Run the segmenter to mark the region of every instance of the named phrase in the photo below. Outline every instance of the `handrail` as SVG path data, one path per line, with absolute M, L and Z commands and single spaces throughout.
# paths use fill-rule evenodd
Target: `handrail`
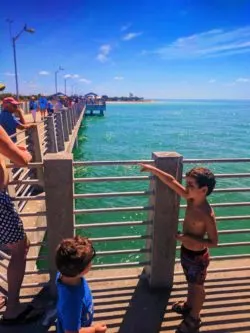
M 101 177 L 83 178 L 74 178 L 73 182 L 75 183 L 88 182 L 98 182 L 115 181 L 131 181 L 140 180 L 138 181 L 145 180 L 149 180 L 153 178 L 152 176 L 129 176 L 125 177 Z
M 202 163 L 237 163 L 246 162 L 250 162 L 250 158 L 213 158 L 209 159 L 183 159 L 183 163 L 185 164 Z
M 124 207 L 106 208 L 88 209 L 77 209 L 72 212 L 76 215 L 90 213 L 96 213 L 113 212 L 117 212 L 136 211 L 144 211 L 153 210 L 153 207 L 151 206 L 138 206 L 132 207 Z
M 119 160 L 117 161 L 74 161 L 73 164 L 74 167 L 87 166 L 95 166 L 118 165 L 135 165 L 139 163 L 151 164 L 155 162 L 152 160 L 125 160 L 123 161 Z
M 120 161 L 122 160 L 112 161 L 74 161 L 72 165 L 76 167 L 81 166 L 90 166 L 111 165 L 131 165 L 141 163 L 149 164 L 153 164 L 155 160 L 149 159 L 151 160 L 128 160 Z M 250 162 L 250 158 L 214 158 L 209 159 L 183 159 L 183 163 L 185 164 L 202 163 L 235 163 Z
M 133 191 L 131 192 L 113 192 L 95 193 L 77 194 L 76 194 L 72 197 L 75 199 L 90 198 L 109 197 L 128 196 L 142 196 L 151 195 L 155 193 L 152 191 Z
M 100 228 L 106 227 L 110 227 L 129 226 L 135 226 L 150 225 L 154 222 L 150 221 L 131 221 L 125 222 L 121 221 L 123 222 L 110 222 L 104 223 L 106 222 L 98 223 L 93 223 L 79 224 L 75 224 L 74 227 L 75 230 L 83 228 L 91 228 L 102 227 Z

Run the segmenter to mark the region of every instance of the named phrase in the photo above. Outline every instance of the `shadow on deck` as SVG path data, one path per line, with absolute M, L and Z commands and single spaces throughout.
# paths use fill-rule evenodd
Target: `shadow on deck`
M 107 323 L 108 327 L 108 332 L 127 333 L 152 333 L 163 332 L 174 333 L 181 319 L 180 317 L 170 311 L 172 305 L 176 300 L 185 298 L 186 294 L 186 283 L 184 277 L 180 275 L 175 276 L 175 282 L 171 294 L 167 289 L 150 290 L 146 280 L 142 278 L 138 280 L 135 275 L 140 274 L 140 269 L 132 269 L 125 272 L 135 276 L 122 280 L 115 278 L 116 274 L 114 270 L 108 271 L 98 271 L 90 274 L 95 277 L 108 275 L 113 277 L 113 281 L 103 282 L 92 282 L 91 285 L 95 302 L 95 317 L 96 321 L 103 321 Z M 239 272 L 230 271 L 223 273 L 210 273 L 206 285 L 206 291 L 207 295 L 202 314 L 203 325 L 200 329 L 200 333 L 250 333 L 250 274 L 249 270 L 237 271 Z M 34 333 L 56 332 L 54 324 L 49 328 L 41 326 L 41 321 L 33 324 L 20 327 L 0 327 L 0 333 Z M 47 294 L 43 292 L 42 303 L 41 297 L 37 304 L 43 303 L 46 307 L 50 306 Z M 25 295 L 24 300 L 27 300 L 31 296 Z

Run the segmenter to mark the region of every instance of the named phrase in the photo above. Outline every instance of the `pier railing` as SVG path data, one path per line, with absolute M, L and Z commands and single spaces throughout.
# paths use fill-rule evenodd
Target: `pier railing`
M 11 139 L 14 140 L 17 145 L 26 148 L 32 155 L 32 162 L 35 163 L 43 162 L 43 157 L 48 153 L 55 153 L 66 150 L 69 144 L 71 150 L 77 137 L 78 128 L 81 122 L 81 117 L 84 113 L 84 107 L 83 103 L 78 103 L 69 108 L 65 108 L 57 112 L 50 116 L 46 117 L 44 121 L 37 122 L 35 126 L 26 130 L 22 130 L 11 136 Z M 9 174 L 10 179 L 9 190 L 10 194 L 15 197 L 24 196 L 31 196 L 34 191 L 41 191 L 43 186 L 43 174 L 42 170 L 30 170 L 32 169 L 21 167 L 23 168 L 14 168 Z M 22 202 L 18 201 L 17 204 L 20 210 L 21 211 L 26 202 Z M 34 178 L 38 178 L 38 183 L 34 185 Z
M 219 246 L 212 251 L 211 260 L 227 260 L 249 258 L 250 230 L 242 224 L 250 218 L 248 210 L 250 203 L 247 199 L 247 195 L 250 190 L 250 176 L 249 170 L 250 159 L 183 159 L 178 153 L 154 153 L 152 159 L 147 160 L 117 161 L 74 161 L 71 153 L 63 152 L 59 154 L 55 152 L 42 155 L 42 161 L 34 162 L 21 172 L 32 173 L 32 178 L 12 179 L 9 186 L 42 186 L 45 192 L 34 196 L 24 192 L 13 195 L 13 200 L 19 203 L 18 209 L 28 235 L 31 240 L 31 248 L 29 252 L 24 288 L 40 287 L 50 280 L 53 292 L 56 270 L 54 259 L 55 248 L 62 238 L 72 237 L 76 234 L 85 234 L 92 239 L 97 250 L 97 261 L 93 264 L 94 269 L 142 267 L 151 287 L 172 287 L 175 264 L 179 262 L 178 253 L 180 247 L 176 246 L 175 235 L 183 220 L 184 203 L 180 202 L 179 197 L 159 180 L 151 175 L 139 173 L 138 163 L 153 163 L 159 168 L 171 174 L 181 182 L 184 178 L 183 169 L 197 165 L 208 165 L 216 173 L 217 187 L 209 200 L 216 213 L 219 230 Z M 98 169 L 109 166 L 109 176 L 82 177 L 87 168 Z M 7 254 L 1 251 L 0 278 L 6 284 L 6 271 L 9 258 Z M 250 266 L 229 266 L 218 271 L 233 271 L 250 269 Z M 115 192 L 102 191 L 101 183 L 108 184 L 117 184 Z M 121 198 L 121 205 L 115 205 L 113 201 L 103 204 L 102 199 Z M 129 174 L 116 175 L 116 168 L 129 168 Z M 95 208 L 86 201 L 99 199 L 103 205 Z M 130 198 L 140 200 L 138 205 L 130 205 Z M 127 183 L 131 185 L 128 191 L 119 190 Z M 237 241 L 225 241 L 225 237 L 238 237 Z M 220 254 L 227 249 L 234 249 L 237 253 L 227 252 Z M 120 279 L 125 279 L 130 275 L 123 275 Z M 106 276 L 105 279 L 112 280 L 112 276 Z M 231 172 L 231 165 L 234 165 L 234 173 Z M 118 219 L 111 218 L 112 213 Z M 183 274 L 177 270 L 176 274 Z M 95 184 L 94 188 L 88 185 Z

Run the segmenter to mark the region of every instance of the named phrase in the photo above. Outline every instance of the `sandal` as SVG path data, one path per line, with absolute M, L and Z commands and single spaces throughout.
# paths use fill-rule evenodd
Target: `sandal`
M 199 319 L 195 319 L 191 316 L 189 315 L 185 317 L 185 318 L 178 327 L 176 331 L 176 333 L 198 333 L 201 326 L 201 320 Z
M 28 305 L 27 308 L 16 317 L 14 318 L 5 318 L 4 315 L 1 317 L 0 321 L 0 325 L 4 325 L 8 326 L 24 324 L 30 323 L 35 321 L 39 319 L 44 313 L 44 311 L 39 310 L 35 309 L 32 305 Z
M 172 311 L 176 312 L 176 313 L 184 316 L 184 317 L 188 315 L 190 313 L 191 309 L 192 308 L 188 307 L 186 302 L 182 301 L 179 301 L 175 303 L 172 306 Z

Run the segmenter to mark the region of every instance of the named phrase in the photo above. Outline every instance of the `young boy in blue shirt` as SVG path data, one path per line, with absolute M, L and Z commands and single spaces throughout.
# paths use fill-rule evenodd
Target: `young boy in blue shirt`
M 59 272 L 57 273 L 56 284 L 58 293 L 57 312 L 57 333 L 105 333 L 107 329 L 106 324 L 98 324 L 92 325 L 94 309 L 93 308 L 93 301 L 91 291 L 84 277 L 89 271 L 91 268 L 92 261 L 95 256 L 95 251 L 90 240 L 85 237 L 76 236 L 75 238 L 65 239 L 61 242 L 56 251 L 56 265 Z

